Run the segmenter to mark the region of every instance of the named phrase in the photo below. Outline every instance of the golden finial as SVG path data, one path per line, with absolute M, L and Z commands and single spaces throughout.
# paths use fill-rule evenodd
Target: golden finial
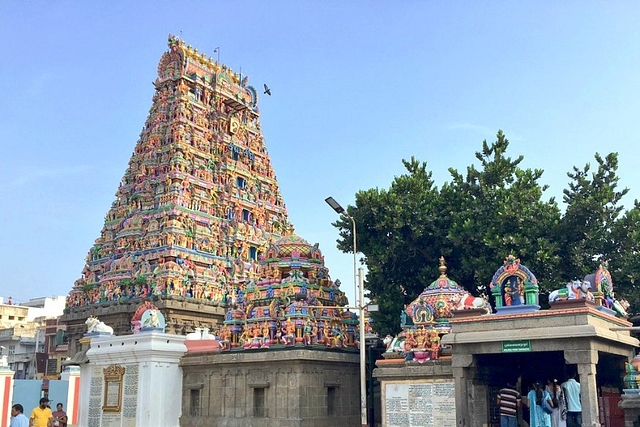
M 438 269 L 440 273 L 440 277 L 446 277 L 446 271 L 447 269 L 444 257 L 442 255 L 439 259 L 439 265 Z

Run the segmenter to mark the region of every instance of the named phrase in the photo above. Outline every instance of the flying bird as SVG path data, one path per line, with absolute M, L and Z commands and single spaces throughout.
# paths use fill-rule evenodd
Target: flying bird
M 271 96 L 271 91 L 269 87 L 265 84 L 263 84 L 264 88 L 264 94 Z

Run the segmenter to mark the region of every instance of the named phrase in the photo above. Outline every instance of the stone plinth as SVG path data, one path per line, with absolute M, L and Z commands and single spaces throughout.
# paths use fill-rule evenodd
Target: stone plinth
M 97 336 L 91 338 L 90 348 L 86 353 L 89 363 L 81 365 L 82 389 L 79 405 L 80 409 L 79 426 L 109 426 L 130 427 L 139 426 L 178 427 L 181 409 L 180 396 L 182 377 L 179 361 L 186 351 L 184 343 L 186 337 L 157 332 L 144 332 L 133 335 L 121 336 Z
M 586 299 L 568 299 L 566 300 L 562 300 L 550 302 L 550 308 L 553 310 L 561 310 L 574 309 L 589 306 L 596 307 L 595 303 Z M 613 314 L 615 317 L 615 312 Z
M 462 318 L 475 317 L 488 314 L 487 313 L 487 309 L 481 308 L 472 308 L 470 309 L 452 310 L 451 314 L 452 312 L 453 317 L 458 318 Z
M 213 352 L 220 351 L 221 349 L 220 342 L 216 340 L 185 340 L 184 344 L 185 344 L 188 353 Z
M 622 400 L 619 405 L 624 409 L 625 415 L 625 427 L 635 427 L 640 416 L 640 394 L 632 394 L 622 394 Z
M 456 425 L 455 398 L 455 386 L 451 358 L 426 361 L 421 364 L 410 361 L 402 363 L 392 363 L 388 360 L 378 360 L 373 375 L 380 383 L 381 392 L 382 426 L 401 425 L 409 427 Z
M 213 427 L 233 426 L 242 427 L 334 427 L 360 425 L 359 359 L 358 354 L 301 348 L 276 350 L 217 353 L 187 353 L 180 362 L 184 373 L 181 427 L 191 427 L 207 425 Z

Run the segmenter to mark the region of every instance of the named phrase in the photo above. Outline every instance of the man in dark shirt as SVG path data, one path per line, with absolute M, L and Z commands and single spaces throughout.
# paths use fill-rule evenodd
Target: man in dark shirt
M 502 388 L 499 393 L 497 402 L 500 408 L 501 427 L 517 427 L 518 422 L 517 419 L 517 411 L 521 404 L 521 396 L 520 394 L 511 383 L 507 383 L 506 387 Z

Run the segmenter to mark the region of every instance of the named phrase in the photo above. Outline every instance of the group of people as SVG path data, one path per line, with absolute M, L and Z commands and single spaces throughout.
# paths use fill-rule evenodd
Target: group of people
M 516 389 L 514 384 L 509 384 L 499 391 L 498 402 L 500 410 L 501 427 L 518 427 L 518 409 L 523 404 L 528 407 L 528 422 L 530 427 L 580 427 L 582 423 L 582 409 L 580 397 L 580 383 L 576 381 L 574 373 L 569 379 L 561 384 L 555 379 L 548 379 L 546 385 L 539 381 L 533 383 L 530 390 L 524 398 Z
M 56 406 L 56 411 L 52 411 L 49 406 L 50 399 L 44 397 L 40 399 L 39 406 L 33 409 L 29 418 L 24 415 L 24 407 L 20 404 L 14 404 L 11 409 L 11 420 L 10 427 L 67 427 L 67 415 L 63 408 L 63 404 L 59 402 Z

